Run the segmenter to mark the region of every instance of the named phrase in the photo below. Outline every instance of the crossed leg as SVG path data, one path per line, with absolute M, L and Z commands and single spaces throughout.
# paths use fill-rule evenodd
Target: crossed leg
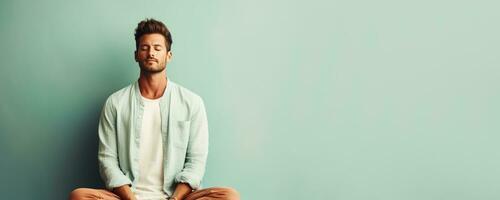
M 98 199 L 109 200 L 120 200 L 120 197 L 112 192 L 109 191 L 104 189 L 99 189 L 83 188 L 79 188 L 74 190 L 70 193 L 69 200 L 94 200 Z
M 194 191 L 187 196 L 184 200 L 240 200 L 239 195 L 237 191 L 231 188 L 227 187 L 213 187 Z M 120 200 L 120 197 L 115 194 L 114 193 L 104 189 L 79 188 L 74 190 L 70 193 L 69 200 L 94 200 L 98 199 L 107 200 Z
M 235 189 L 227 187 L 213 187 L 211 188 L 207 188 L 199 190 L 197 190 L 189 194 L 184 200 L 240 200 L 239 195 L 239 194 Z

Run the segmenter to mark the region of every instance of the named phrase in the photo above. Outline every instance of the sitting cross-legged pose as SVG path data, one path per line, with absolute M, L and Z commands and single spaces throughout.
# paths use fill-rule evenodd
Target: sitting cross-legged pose
M 106 199 L 115 200 L 119 199 L 128 200 L 239 200 L 239 195 L 237 191 L 229 187 L 200 188 L 200 184 L 204 175 L 208 151 L 208 128 L 206 111 L 203 101 L 198 95 L 170 80 L 167 76 L 166 67 L 172 58 L 171 46 L 173 41 L 170 32 L 162 22 L 152 19 L 147 19 L 140 22 L 135 31 L 136 49 L 134 53 L 135 59 L 140 68 L 140 74 L 137 81 L 109 96 L 103 107 L 98 127 L 99 143 L 98 155 L 99 171 L 106 188 L 101 189 L 83 188 L 78 188 L 72 191 L 69 196 L 69 200 Z

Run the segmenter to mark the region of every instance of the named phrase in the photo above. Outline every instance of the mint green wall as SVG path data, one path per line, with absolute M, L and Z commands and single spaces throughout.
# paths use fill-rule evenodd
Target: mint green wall
M 173 34 L 174 60 L 167 66 L 169 77 L 204 97 L 209 117 L 211 139 L 205 186 L 231 186 L 239 190 L 243 200 L 303 199 L 374 200 L 441 200 L 500 199 L 500 53 L 499 2 L 486 0 L 472 1 L 398 1 L 392 0 L 370 1 L 140 1 L 12 1 L 0 1 L 0 154 L 1 199 L 65 199 L 69 192 L 76 187 L 102 187 L 97 171 L 97 143 L 96 126 L 102 104 L 109 94 L 135 80 L 138 75 L 138 68 L 132 57 L 134 48 L 133 30 L 138 22 L 147 17 L 153 17 L 166 22 Z

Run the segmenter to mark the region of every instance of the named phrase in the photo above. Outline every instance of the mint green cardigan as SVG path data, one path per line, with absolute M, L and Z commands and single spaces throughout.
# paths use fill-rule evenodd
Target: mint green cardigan
M 160 98 L 161 128 L 164 156 L 164 190 L 170 197 L 175 190 L 176 184 L 180 182 L 187 183 L 194 189 L 199 189 L 205 170 L 208 151 L 208 129 L 207 118 L 203 100 L 196 94 L 169 80 L 168 79 L 166 93 Z M 140 92 L 138 81 L 110 95 L 106 101 L 101 114 L 98 129 L 99 138 L 98 161 L 100 174 L 107 189 L 109 189 L 128 184 L 134 186 L 133 184 L 138 175 L 138 168 L 140 132 L 144 105 Z

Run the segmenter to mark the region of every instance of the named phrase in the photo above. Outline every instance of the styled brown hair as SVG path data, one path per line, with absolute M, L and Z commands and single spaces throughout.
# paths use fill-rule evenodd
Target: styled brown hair
M 135 33 L 136 49 L 138 49 L 139 41 L 140 37 L 146 34 L 158 33 L 159 34 L 163 35 L 166 41 L 166 45 L 167 51 L 170 51 L 172 43 L 172 39 L 171 34 L 167 27 L 161 22 L 151 18 L 152 19 L 146 19 L 140 22 L 135 30 Z

